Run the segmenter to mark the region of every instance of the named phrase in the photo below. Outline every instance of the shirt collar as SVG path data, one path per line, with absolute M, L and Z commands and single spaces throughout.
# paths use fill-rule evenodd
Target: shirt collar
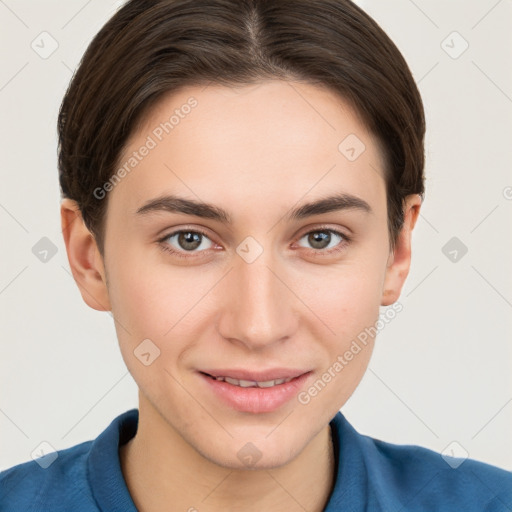
M 127 512 L 137 512 L 136 508 L 128 489 L 122 473 L 119 456 L 119 446 L 126 443 L 135 436 L 138 425 L 138 409 L 132 409 L 116 417 L 106 429 L 94 440 L 89 454 L 87 470 L 92 492 L 100 510 L 112 512 L 122 511 Z
M 360 443 L 360 434 L 355 430 L 342 413 L 338 412 L 330 423 L 331 428 L 335 462 L 335 480 L 333 490 L 323 512 L 335 512 L 341 510 L 346 510 L 352 512 L 366 511 L 369 493 L 367 471 Z

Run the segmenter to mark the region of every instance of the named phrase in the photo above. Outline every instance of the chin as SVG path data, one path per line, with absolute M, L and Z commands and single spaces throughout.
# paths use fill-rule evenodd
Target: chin
M 294 457 L 287 453 L 270 454 L 265 456 L 262 452 L 255 452 L 251 455 L 247 454 L 243 457 L 239 458 L 237 453 L 233 453 L 231 457 L 227 458 L 221 454 L 210 454 L 208 458 L 212 463 L 230 470 L 239 470 L 256 471 L 276 469 L 287 464 L 292 461 Z
M 216 465 L 232 470 L 250 470 L 248 471 L 275 469 L 285 465 L 292 461 L 302 450 L 305 447 L 297 444 L 301 441 L 294 440 L 292 436 L 282 436 L 270 441 L 263 436 L 253 441 L 231 439 L 230 445 L 225 445 L 209 446 L 202 449 L 196 446 L 196 450 L 205 458 Z

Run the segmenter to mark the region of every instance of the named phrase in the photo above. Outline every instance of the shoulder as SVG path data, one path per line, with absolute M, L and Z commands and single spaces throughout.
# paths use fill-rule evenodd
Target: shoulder
M 512 472 L 474 459 L 450 457 L 419 445 L 403 445 L 391 443 L 359 433 L 340 412 L 331 422 L 337 470 L 335 485 L 326 511 L 333 512 L 346 509 L 380 511 L 399 510 L 410 512 L 451 512 L 455 511 L 474 512 L 512 512 Z
M 11 512 L 20 511 L 33 512 L 46 510 L 59 511 L 94 511 L 98 510 L 91 493 L 87 477 L 87 458 L 93 441 L 87 441 L 68 448 L 47 454 L 40 458 L 19 464 L 0 472 L 0 509 L 4 512 Z
M 374 478 L 380 485 L 409 511 L 424 510 L 448 511 L 457 510 L 487 512 L 512 511 L 512 472 L 469 458 L 459 458 L 451 457 L 421 446 L 393 444 L 367 436 L 361 436 L 369 471 L 369 478 Z

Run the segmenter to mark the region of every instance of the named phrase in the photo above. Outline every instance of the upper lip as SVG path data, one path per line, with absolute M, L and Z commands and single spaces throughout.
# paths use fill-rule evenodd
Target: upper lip
M 200 371 L 213 377 L 230 377 L 234 379 L 259 382 L 263 382 L 280 379 L 286 379 L 295 378 L 309 372 L 309 370 L 294 369 L 288 368 L 275 368 L 271 369 L 254 371 L 245 369 L 210 369 L 202 370 Z

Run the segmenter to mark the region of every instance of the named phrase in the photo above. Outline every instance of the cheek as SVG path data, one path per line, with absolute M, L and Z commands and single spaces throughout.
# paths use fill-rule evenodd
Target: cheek
M 345 264 L 337 270 L 330 269 L 321 280 L 314 278 L 302 278 L 303 286 L 299 292 L 317 316 L 334 332 L 334 336 L 330 337 L 337 346 L 349 343 L 353 336 L 357 336 L 364 328 L 374 324 L 379 313 L 383 279 L 385 275 L 381 266 L 360 261 Z M 320 287 L 318 282 L 324 282 Z
M 134 352 L 144 339 L 150 339 L 160 351 L 154 367 L 164 366 L 171 371 L 181 364 L 204 336 L 205 329 L 211 328 L 211 319 L 218 307 L 219 301 L 215 299 L 215 284 L 222 277 L 213 271 L 208 272 L 197 267 L 193 268 L 168 265 L 159 254 L 137 254 L 136 250 L 129 256 L 127 250 L 121 264 L 111 271 L 112 290 L 110 290 L 112 310 L 116 318 L 116 328 L 121 350 L 128 368 L 132 369 L 140 375 L 140 365 L 134 358 Z
M 193 298 L 189 297 L 190 292 L 178 277 L 180 273 L 164 272 L 156 267 L 132 265 L 126 258 L 113 274 L 112 279 L 114 286 L 111 302 L 121 354 L 126 366 L 141 389 L 145 390 L 147 396 L 168 395 L 168 386 L 172 384 L 172 375 L 176 374 L 175 369 L 180 357 L 187 349 L 186 344 L 190 337 L 180 336 L 188 318 L 187 311 Z
M 313 385 L 313 389 L 306 390 L 310 397 L 322 394 L 322 398 L 316 402 L 318 408 L 325 407 L 329 404 L 335 404 L 338 409 L 348 400 L 364 376 L 373 351 L 375 338 L 372 329 L 378 320 L 380 307 L 380 296 L 376 284 L 381 277 L 377 274 L 372 274 L 367 267 L 361 268 L 354 266 L 345 274 L 341 275 L 338 281 L 330 284 L 328 289 L 322 296 L 321 302 L 317 301 L 316 309 L 321 312 L 320 316 L 335 334 L 334 336 L 322 336 L 324 354 L 319 371 L 318 380 Z
M 136 345 L 146 338 L 153 340 L 160 345 L 160 341 L 170 336 L 171 332 L 165 336 L 186 313 L 187 305 L 192 299 L 190 289 L 184 285 L 182 274 L 178 271 L 172 273 L 168 266 L 164 267 L 159 263 L 153 262 L 145 254 L 139 254 L 135 251 L 131 254 L 127 251 L 117 260 L 121 263 L 114 266 L 109 273 L 109 295 L 113 313 L 117 321 L 116 325 L 118 333 L 123 344 Z

